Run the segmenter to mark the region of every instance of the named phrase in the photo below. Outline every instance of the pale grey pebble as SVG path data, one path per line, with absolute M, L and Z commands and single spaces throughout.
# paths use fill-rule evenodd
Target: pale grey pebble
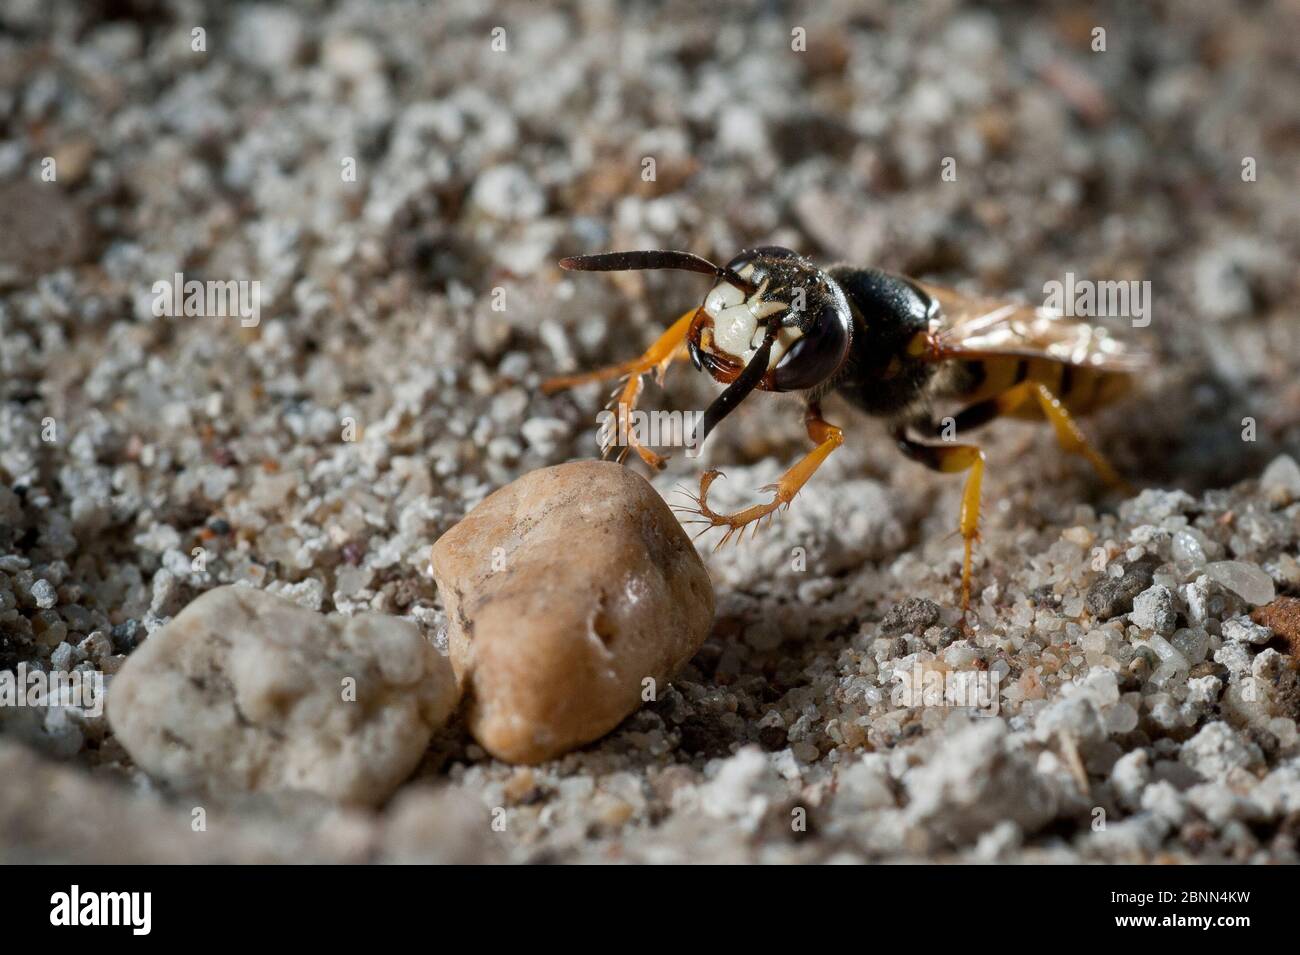
M 387 799 L 415 768 L 433 732 L 445 722 L 460 695 L 449 663 L 428 644 L 413 623 L 385 614 L 328 617 L 248 586 L 226 585 L 200 596 L 128 658 L 110 687 L 106 708 L 116 737 L 141 769 L 179 789 L 230 793 L 304 789 L 350 805 L 377 805 Z M 351 677 L 354 699 L 341 691 Z
M 1197 500 L 1181 489 L 1169 490 L 1149 488 L 1141 491 L 1137 497 L 1121 506 L 1121 513 L 1135 522 L 1141 520 L 1147 523 L 1158 525 L 1167 518 L 1184 513 L 1197 506 Z
M 514 164 L 506 164 L 492 167 L 480 173 L 470 193 L 471 202 L 490 215 L 500 219 L 516 221 L 533 219 L 544 211 L 546 203 L 544 192 L 521 166 Z
M 57 601 L 57 595 L 54 585 L 45 579 L 39 579 L 32 584 L 31 595 L 38 608 L 47 609 L 54 607 Z
M 1260 478 L 1261 489 L 1268 493 L 1278 493 L 1290 500 L 1300 499 L 1300 466 L 1291 456 L 1283 454 L 1274 459 L 1265 469 Z
M 159 569 L 152 578 L 150 611 L 158 617 L 171 617 L 183 606 L 185 599 L 180 582 L 170 570 Z
M 1061 796 L 1049 778 L 1037 772 L 1029 756 L 1012 746 L 1006 725 L 1000 720 L 977 720 L 944 738 L 931 760 L 906 772 L 902 780 L 910 798 L 904 815 L 909 823 L 924 827 L 943 840 L 958 843 L 969 842 L 1005 819 L 1013 822 L 1026 832 L 1034 832 L 1055 815 Z
M 1256 645 L 1257 646 L 1265 644 L 1272 638 L 1273 634 L 1270 629 L 1255 623 L 1245 616 L 1238 616 L 1223 622 L 1222 627 L 1222 636 L 1226 640 Z
M 1211 579 L 1215 580 L 1250 604 L 1263 605 L 1270 603 L 1275 597 L 1275 585 L 1267 573 L 1256 564 L 1243 561 L 1228 560 L 1207 564 L 1205 568 L 1206 573 Z
M 1176 532 L 1172 537 L 1170 547 L 1171 555 L 1176 562 L 1184 563 L 1194 568 L 1199 568 L 1204 566 L 1208 559 L 1213 546 L 1203 534 L 1193 528 L 1185 528 Z
M 1208 708 L 1217 702 L 1223 687 L 1223 683 L 1218 677 L 1211 675 L 1190 679 L 1187 682 L 1188 693 L 1187 703 L 1204 708 Z
M 1224 320 L 1248 314 L 1252 301 L 1249 274 L 1236 250 L 1227 245 L 1216 245 L 1198 255 L 1193 266 L 1194 297 L 1199 307 L 1208 315 L 1218 320 Z
M 1021 846 L 1023 842 L 1023 834 L 1017 824 L 1005 819 L 980 836 L 972 852 L 976 860 L 983 863 L 993 863 L 1005 858 Z
M 1185 724 L 1181 710 L 1172 699 L 1167 696 L 1151 706 L 1149 717 L 1154 724 L 1167 732 L 1174 731 L 1183 728 Z
M 304 33 L 302 21 L 292 10 L 261 4 L 255 4 L 241 11 L 233 24 L 231 49 L 234 54 L 254 66 L 272 70 L 285 67 L 297 59 L 303 47 Z
M 1135 749 L 1123 755 L 1115 762 L 1110 775 L 1110 784 L 1121 804 L 1130 809 L 1136 809 L 1140 804 L 1141 793 L 1148 783 L 1151 776 L 1150 757 L 1145 749 Z
M 1181 826 L 1188 816 L 1187 800 L 1169 781 L 1161 780 L 1147 786 L 1141 792 L 1141 808 L 1163 818 L 1172 826 Z
M 505 464 L 516 462 L 522 453 L 522 448 L 518 441 L 511 436 L 498 436 L 493 438 L 488 442 L 487 451 L 489 458 L 494 462 Z
M 1155 585 L 1140 593 L 1134 600 L 1130 621 L 1144 630 L 1150 630 L 1165 636 L 1173 635 L 1177 625 L 1177 613 L 1172 591 L 1167 587 L 1160 585 Z
M 1238 680 L 1250 676 L 1252 661 L 1252 657 L 1247 645 L 1237 642 L 1227 642 L 1215 652 L 1213 658 L 1215 662 L 1227 667 L 1233 680 Z
M 557 450 L 560 441 L 570 434 L 570 426 L 561 419 L 550 417 L 534 417 L 525 421 L 521 427 L 524 438 L 535 451 L 544 456 L 549 456 Z
M 1284 674 L 1290 675 L 1293 682 L 1294 678 L 1289 658 L 1272 648 L 1267 648 L 1258 654 L 1252 661 L 1251 673 L 1254 678 L 1275 686 Z
M 1213 590 L 1209 576 L 1201 574 L 1193 581 L 1183 586 L 1181 591 L 1189 622 L 1194 626 L 1203 626 L 1213 618 L 1213 609 L 1211 603 L 1213 596 Z
M 1263 816 L 1272 817 L 1300 811 L 1300 763 L 1293 761 L 1288 764 L 1278 767 L 1268 774 L 1249 794 L 1249 798 Z
M 1199 784 L 1188 788 L 1185 794 L 1188 802 L 1213 825 L 1222 827 L 1234 819 L 1253 814 L 1251 804 L 1246 800 L 1239 796 L 1227 785 L 1214 781 Z
M 731 757 L 721 762 L 713 779 L 698 788 L 699 807 L 705 815 L 713 818 L 734 820 L 744 831 L 752 832 L 756 830 L 772 803 L 788 795 L 788 787 L 774 771 L 768 758 L 758 746 L 750 745 L 741 748 Z
M 1179 760 L 1185 765 L 1209 780 L 1223 780 L 1234 770 L 1260 764 L 1263 760 L 1262 753 L 1254 743 L 1243 740 L 1227 723 L 1217 721 L 1208 724 L 1182 746 L 1179 753 Z
M 302 608 L 320 612 L 324 604 L 325 588 L 324 583 L 319 579 L 309 577 L 298 583 L 289 583 L 278 581 L 272 583 L 267 586 L 266 591 L 292 601 Z
M 853 763 L 843 767 L 837 772 L 834 804 L 837 810 L 853 813 L 895 807 L 896 801 L 893 793 L 886 757 L 877 753 L 867 753 Z
M 1039 712 L 1035 725 L 1035 737 L 1045 742 L 1052 739 L 1060 732 L 1068 733 L 1082 751 L 1086 752 L 1105 740 L 1107 735 L 1103 719 L 1096 702 L 1083 693 L 1062 694 L 1052 701 Z
M 76 648 L 66 642 L 62 642 L 51 652 L 50 661 L 52 668 L 61 671 L 69 671 L 76 662 Z
M 1161 816 L 1149 811 L 1142 811 L 1130 817 L 1110 823 L 1103 829 L 1089 831 L 1083 841 L 1083 847 L 1087 851 L 1107 859 L 1125 859 L 1147 855 L 1158 851 L 1172 828 L 1169 822 Z
M 86 657 L 98 664 L 102 663 L 105 659 L 113 654 L 113 646 L 111 638 L 102 630 L 96 630 L 83 639 L 78 646 L 78 650 Z

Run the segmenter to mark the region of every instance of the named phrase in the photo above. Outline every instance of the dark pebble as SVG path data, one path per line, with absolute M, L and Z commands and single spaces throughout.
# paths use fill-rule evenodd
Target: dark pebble
M 1155 569 L 1159 564 L 1158 559 L 1148 555 L 1130 565 L 1121 578 L 1103 577 L 1093 584 L 1086 597 L 1086 607 L 1096 620 L 1104 621 L 1132 611 L 1134 598 L 1151 586 Z
M 679 727 L 680 740 L 679 748 L 682 752 L 707 758 L 716 758 L 730 755 L 733 738 L 726 728 L 713 717 L 692 716 Z
M 786 747 L 788 740 L 788 734 L 784 728 L 775 726 L 765 726 L 760 729 L 758 740 L 763 749 L 769 752 L 779 751 Z
M 942 610 L 936 602 L 920 598 L 909 598 L 891 607 L 879 626 L 882 635 L 892 635 L 907 632 L 920 636 L 928 628 L 938 623 Z
M 110 633 L 111 642 L 115 653 L 127 654 L 134 650 L 139 643 L 142 635 L 142 629 L 138 620 L 130 619 L 113 627 Z

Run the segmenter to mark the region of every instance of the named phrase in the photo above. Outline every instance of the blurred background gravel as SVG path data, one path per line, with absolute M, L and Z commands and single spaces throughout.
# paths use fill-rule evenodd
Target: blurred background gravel
M 1152 282 L 1153 324 L 1137 333 L 1161 355 L 1135 399 L 1087 425 L 1144 494 L 1126 503 L 1106 494 L 1082 463 L 1058 455 L 1049 429 L 1002 422 L 990 428 L 977 638 L 952 631 L 959 541 L 953 537 L 960 484 L 902 461 L 879 426 L 835 407 L 849 439 L 765 543 L 709 557 L 720 603 L 716 633 L 671 692 L 599 744 L 534 771 L 493 763 L 456 728 L 437 741 L 417 779 L 381 814 L 357 814 L 291 797 L 216 805 L 233 836 L 218 846 L 190 835 L 185 795 L 155 792 L 96 718 L 58 712 L 0 711 L 0 858 L 120 859 L 819 860 L 828 858 L 1293 860 L 1300 820 L 1293 654 L 1259 648 L 1213 675 L 1225 693 L 1254 665 L 1279 687 L 1267 713 L 1236 711 L 1183 681 L 1154 685 L 1130 670 L 1146 635 L 1123 619 L 1100 631 L 1083 609 L 1103 546 L 1116 576 L 1150 553 L 1173 592 L 1194 585 L 1205 562 L 1231 557 L 1262 566 L 1280 593 L 1300 594 L 1300 517 L 1284 462 L 1261 487 L 1264 465 L 1300 448 L 1300 325 L 1296 323 L 1300 106 L 1296 2 L 934 3 L 304 3 L 284 6 L 137 0 L 7 0 L 0 14 L 0 663 L 107 671 L 200 591 L 244 580 L 320 609 L 408 614 L 439 640 L 442 607 L 426 569 L 430 544 L 489 491 L 533 468 L 594 453 L 600 388 L 543 398 L 541 378 L 632 356 L 705 291 L 701 279 L 676 273 L 562 276 L 559 256 L 612 248 L 684 247 L 719 260 L 760 241 L 1030 301 L 1063 275 Z M 796 408 L 759 395 L 726 423 L 700 460 L 675 459 L 656 486 L 692 485 L 704 465 L 727 468 L 717 499 L 739 502 L 803 449 Z M 891 672 L 922 654 L 998 666 L 1022 689 L 993 721 L 940 707 L 900 714 L 888 705 Z M 153 283 L 185 278 L 260 280 L 262 319 L 154 317 Z M 680 368 L 646 406 L 702 409 L 715 389 Z M 1227 592 L 1208 618 L 1180 605 L 1180 621 L 1215 643 L 1242 604 Z M 1098 739 L 1085 715 L 1043 715 L 1077 681 L 1105 723 Z M 809 812 L 808 831 L 790 831 L 792 806 Z M 1123 822 L 1093 832 L 1094 806 Z M 507 832 L 490 830 L 493 807 L 507 807 Z M 40 181 L 43 158 L 55 158 L 57 182 Z M 957 181 L 940 180 L 944 157 L 956 159 Z

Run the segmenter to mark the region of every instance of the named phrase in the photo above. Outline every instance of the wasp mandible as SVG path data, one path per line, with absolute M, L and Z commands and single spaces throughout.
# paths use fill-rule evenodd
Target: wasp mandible
M 639 358 L 594 372 L 551 379 L 542 386 L 547 393 L 593 381 L 627 378 L 614 397 L 621 432 L 610 435 L 602 451 L 632 448 L 651 468 L 662 468 L 666 459 L 642 445 L 625 425 L 640 396 L 645 373 L 654 373 L 660 385 L 671 362 L 685 357 L 726 387 L 705 411 L 699 441 L 754 390 L 800 393 L 805 403 L 805 426 L 814 448 L 767 488 L 773 499 L 730 513 L 718 513 L 708 504 L 708 492 L 719 471 L 706 471 L 689 512 L 705 529 L 725 528 L 718 546 L 789 504 L 821 464 L 844 440 L 843 431 L 823 418 L 820 401 L 833 391 L 867 414 L 885 420 L 899 449 L 909 458 L 942 473 L 967 473 L 958 526 L 965 545 L 960 589 L 963 614 L 970 606 L 973 544 L 977 539 L 985 455 L 977 444 L 943 440 L 1005 416 L 1049 421 L 1063 450 L 1084 456 L 1110 486 L 1127 487 L 1106 458 L 1089 443 L 1074 419 L 1113 401 L 1130 388 L 1132 374 L 1147 365 L 1147 355 L 1096 325 L 1040 307 L 975 297 L 876 269 L 839 265 L 823 269 L 789 248 L 766 246 L 744 250 L 723 267 L 691 253 L 670 250 L 615 252 L 564 258 L 559 265 L 567 270 L 604 271 L 675 269 L 710 275 L 716 280 L 701 305 L 683 315 Z M 946 427 L 934 409 L 944 403 L 957 406 Z

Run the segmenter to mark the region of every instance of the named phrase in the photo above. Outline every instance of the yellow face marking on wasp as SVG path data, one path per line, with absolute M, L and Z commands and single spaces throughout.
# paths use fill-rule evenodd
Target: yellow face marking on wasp
M 765 282 L 747 301 L 742 290 L 724 281 L 718 283 L 707 295 L 703 309 L 713 320 L 712 352 L 742 365 L 748 364 L 762 343 L 765 332 L 759 321 L 789 309 L 788 303 L 764 299 L 767 286 Z M 792 345 L 803 335 L 799 328 L 782 328 L 773 344 L 768 368 L 774 368 Z M 747 279 L 746 271 L 753 272 L 751 266 L 739 274 Z

